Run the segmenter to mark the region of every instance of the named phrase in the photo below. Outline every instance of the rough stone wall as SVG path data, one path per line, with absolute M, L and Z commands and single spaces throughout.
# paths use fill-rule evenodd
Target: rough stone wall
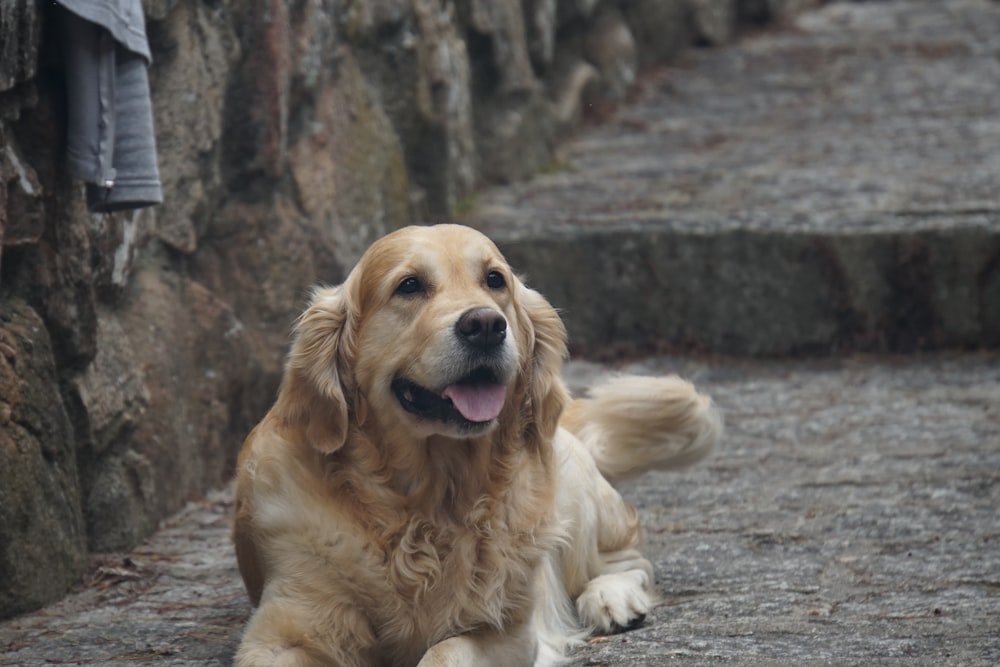
M 144 0 L 153 59 L 150 78 L 165 203 L 155 209 L 98 216 L 86 213 L 82 185 L 68 177 L 63 160 L 64 84 L 49 2 L 0 0 L 0 618 L 55 599 L 80 578 L 88 553 L 130 548 L 186 500 L 228 480 L 241 439 L 273 399 L 290 325 L 312 284 L 339 281 L 368 242 L 394 228 L 453 210 L 477 185 L 526 177 L 550 159 L 552 141 L 579 122 L 583 110 L 617 104 L 630 91 L 639 66 L 653 65 L 691 43 L 711 44 L 731 39 L 739 21 L 759 22 L 788 8 L 784 0 Z

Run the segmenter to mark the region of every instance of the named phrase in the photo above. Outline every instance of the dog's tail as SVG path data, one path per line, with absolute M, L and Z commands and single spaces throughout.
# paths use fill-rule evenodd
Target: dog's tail
M 612 481 L 639 475 L 648 470 L 668 470 L 680 468 L 701 460 L 712 450 L 722 436 L 723 426 L 722 417 L 710 398 L 697 392 L 692 384 L 675 376 L 659 377 L 621 376 L 609 380 L 593 388 L 588 398 L 574 400 L 564 413 L 560 423 L 580 439 L 593 456 L 601 473 Z

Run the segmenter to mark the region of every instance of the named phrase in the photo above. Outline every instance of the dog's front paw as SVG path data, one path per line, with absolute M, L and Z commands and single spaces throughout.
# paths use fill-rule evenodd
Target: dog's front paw
M 235 667 L 313 667 L 319 663 L 303 651 L 296 648 L 286 649 L 261 649 L 250 651 L 239 651 L 234 662 Z
M 648 590 L 649 578 L 645 571 L 637 570 L 630 570 L 625 572 L 600 575 L 589 582 L 584 591 L 577 599 L 576 604 L 581 621 L 586 625 L 593 626 L 597 632 L 612 633 L 633 629 L 642 623 L 651 606 Z

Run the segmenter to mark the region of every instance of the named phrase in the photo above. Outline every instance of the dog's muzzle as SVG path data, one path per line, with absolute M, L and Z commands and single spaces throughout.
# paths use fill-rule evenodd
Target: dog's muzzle
M 506 385 L 500 382 L 496 373 L 486 366 L 476 369 L 437 392 L 404 378 L 398 378 L 392 382 L 392 389 L 399 403 L 404 409 L 418 417 L 472 429 L 487 425 L 499 416 L 506 399 Z
M 455 345 L 450 361 L 451 369 L 442 375 L 447 379 L 432 389 L 401 375 L 392 382 L 392 390 L 397 400 L 406 411 L 420 418 L 457 426 L 466 431 L 480 430 L 489 425 L 500 415 L 506 401 L 507 386 L 513 374 L 517 356 L 507 339 L 508 323 L 501 313 L 490 307 L 477 307 L 464 311 L 453 326 Z

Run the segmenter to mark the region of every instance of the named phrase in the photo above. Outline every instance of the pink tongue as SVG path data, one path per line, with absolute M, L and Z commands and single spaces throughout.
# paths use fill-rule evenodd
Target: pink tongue
M 499 384 L 477 385 L 465 385 L 458 384 L 448 386 L 443 393 L 444 397 L 450 399 L 456 409 L 470 422 L 487 422 L 497 417 L 503 408 L 506 390 L 504 385 Z

